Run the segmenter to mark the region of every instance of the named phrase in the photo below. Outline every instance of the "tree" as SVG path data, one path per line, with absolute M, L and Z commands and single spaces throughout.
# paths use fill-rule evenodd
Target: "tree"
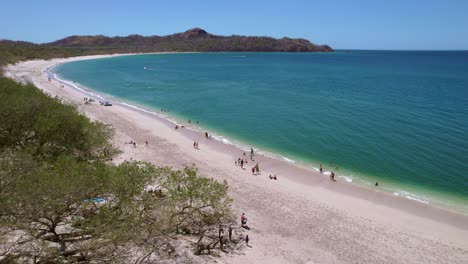
M 200 238 L 209 237 L 206 233 L 231 220 L 230 200 L 227 196 L 226 185 L 207 178 L 197 176 L 194 167 L 178 171 L 167 168 L 158 168 L 148 163 L 132 162 L 125 162 L 117 166 L 111 166 L 101 163 L 78 162 L 71 157 L 61 157 L 52 164 L 40 164 L 18 153 L 0 161 L 2 181 L 9 184 L 2 186 L 1 218 L 3 225 L 10 231 L 6 236 L 17 238 L 5 255 L 18 260 L 35 259 L 41 262 L 50 262 L 72 260 L 93 261 L 91 260 L 114 261 L 131 258 L 130 252 L 141 251 L 146 260 L 157 258 L 166 253 L 178 235 L 185 234 L 188 240 L 192 236 L 191 243 L 195 246 Z M 161 183 L 161 192 L 148 193 L 144 191 L 145 186 L 156 182 Z M 8 165 L 13 163 L 28 165 L 28 171 L 17 171 L 16 167 Z M 211 244 L 218 241 L 214 236 Z
M 198 253 L 202 240 L 207 240 L 206 245 L 210 250 L 217 245 L 223 246 L 222 238 L 214 232 L 232 220 L 230 208 L 231 199 L 227 195 L 227 184 L 199 176 L 196 168 L 186 168 L 180 171 L 143 162 L 124 162 L 118 165 L 107 162 L 104 154 L 110 157 L 116 153 L 109 141 L 111 130 L 107 125 L 91 121 L 79 113 L 71 106 L 61 105 L 58 100 L 47 97 L 32 86 L 25 86 L 0 78 L 0 101 L 8 102 L 0 105 L 0 262 L 58 263 L 79 261 L 88 262 L 152 262 L 176 252 L 173 246 L 182 237 L 190 242 Z M 153 191 L 148 192 L 148 186 L 152 186 Z
M 81 160 L 104 160 L 117 153 L 116 149 L 108 142 L 113 132 L 110 126 L 99 122 L 92 122 L 88 118 L 77 112 L 73 106 L 63 104 L 56 98 L 50 98 L 32 85 L 21 85 L 6 78 L 0 78 L 0 118 L 0 148 L 18 148 L 32 153 L 36 158 L 45 159 L 54 159 L 61 155 L 72 155 Z

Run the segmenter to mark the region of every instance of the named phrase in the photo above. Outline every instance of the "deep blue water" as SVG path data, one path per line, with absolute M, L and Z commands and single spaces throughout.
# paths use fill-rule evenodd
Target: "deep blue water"
M 60 76 L 100 92 L 156 109 L 168 108 L 175 117 L 200 121 L 200 125 L 228 138 L 315 167 L 321 162 L 326 170 L 339 165 L 338 175 L 353 181 L 370 184 L 378 180 L 382 188 L 411 198 L 433 202 L 468 204 L 468 52 L 342 51 L 333 53 L 208 53 L 141 55 L 73 62 L 59 66 L 56 70 Z

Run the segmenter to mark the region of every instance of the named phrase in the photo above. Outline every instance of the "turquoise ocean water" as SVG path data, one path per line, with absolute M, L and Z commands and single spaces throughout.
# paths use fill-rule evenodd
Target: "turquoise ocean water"
M 162 108 L 170 109 L 172 117 L 181 120 L 198 120 L 201 126 L 233 142 L 244 144 L 312 168 L 322 164 L 326 170 L 339 166 L 337 173 L 344 180 L 371 185 L 378 180 L 382 189 L 407 198 L 468 212 L 468 52 L 360 51 L 340 51 L 333 53 L 207 53 L 138 55 L 72 62 L 58 66 L 53 70 L 61 77 L 104 94 L 157 111 Z

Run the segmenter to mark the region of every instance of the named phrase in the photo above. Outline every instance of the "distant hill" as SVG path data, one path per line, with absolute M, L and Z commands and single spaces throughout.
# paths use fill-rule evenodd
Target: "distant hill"
M 327 45 L 316 45 L 304 39 L 295 39 L 287 38 L 277 39 L 269 37 L 229 36 L 220 36 L 211 34 L 200 28 L 195 28 L 184 32 L 165 36 L 152 36 L 144 37 L 140 35 L 130 35 L 126 37 L 108 37 L 100 35 L 96 36 L 72 36 L 53 42 L 44 45 L 54 47 L 104 47 L 129 51 L 141 52 L 164 51 L 203 51 L 208 52 L 231 51 L 256 51 L 277 52 L 281 51 L 298 52 L 329 52 L 334 50 Z
M 333 50 L 329 45 L 316 45 L 305 39 L 292 39 L 286 37 L 279 39 L 269 37 L 245 36 L 220 36 L 211 34 L 200 28 L 194 28 L 181 33 L 164 36 L 151 36 L 131 35 L 124 37 L 107 37 L 102 35 L 92 36 L 72 36 L 52 42 L 43 44 L 38 44 L 20 41 L 0 40 L 0 65 L 38 58 L 42 59 L 88 55 L 116 53 L 166 52 L 178 51 L 185 52 L 189 51 L 206 52 L 221 52 L 225 51 L 234 52 L 332 52 Z

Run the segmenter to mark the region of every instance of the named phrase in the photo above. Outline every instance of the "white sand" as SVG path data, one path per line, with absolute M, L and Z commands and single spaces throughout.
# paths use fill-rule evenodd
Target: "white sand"
M 374 190 L 339 181 L 333 184 L 325 176 L 266 157 L 254 156 L 260 163 L 261 175 L 253 176 L 250 170 L 253 164 L 249 161 L 244 170 L 234 164 L 234 160 L 243 155 L 240 149 L 212 140 L 205 139 L 203 134 L 186 129 L 173 130 L 174 124 L 161 118 L 117 104 L 111 107 L 105 107 L 98 104 L 84 105 L 82 93 L 69 87 L 61 88 L 57 81 L 48 82 L 46 69 L 54 64 L 81 59 L 97 58 L 106 56 L 87 56 L 76 58 L 28 61 L 6 67 L 5 75 L 20 81 L 29 81 L 53 96 L 57 95 L 70 103 L 77 105 L 78 109 L 91 118 L 110 124 L 116 129 L 114 144 L 124 152 L 117 158 L 117 162 L 128 159 L 149 161 L 155 164 L 180 168 L 184 165 L 195 164 L 203 175 L 228 181 L 230 194 L 234 201 L 234 211 L 238 214 L 245 212 L 251 228 L 248 232 L 251 246 L 239 253 L 223 255 L 220 259 L 210 260 L 225 263 L 468 263 L 468 216 L 459 214 Z M 268 180 L 269 173 L 278 174 L 278 181 Z M 194 140 L 199 141 L 200 150 L 195 150 L 192 145 Z M 138 142 L 137 148 L 125 143 L 131 140 Z M 144 146 L 145 139 L 149 142 L 149 147 Z

